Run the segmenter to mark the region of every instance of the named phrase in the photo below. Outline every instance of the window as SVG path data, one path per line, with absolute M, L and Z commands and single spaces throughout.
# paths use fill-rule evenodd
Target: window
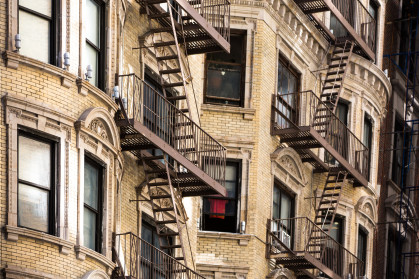
M 88 157 L 85 157 L 84 174 L 84 223 L 83 227 L 84 239 L 84 246 L 101 253 L 102 224 L 102 208 L 103 204 L 102 183 L 103 167 Z
M 368 160 L 367 165 L 368 163 L 367 174 L 368 180 L 370 180 L 371 173 L 370 169 L 371 167 L 372 143 L 372 139 L 373 125 L 371 117 L 367 114 L 365 112 L 364 120 L 363 139 L 363 143 L 368 149 Z
M 275 182 L 273 192 L 273 209 L 272 216 L 274 220 L 282 219 L 281 221 L 273 223 L 275 227 L 271 228 L 273 232 L 278 234 L 277 237 L 286 245 L 291 249 L 292 242 L 291 240 L 292 236 L 292 232 L 293 220 L 283 220 L 285 219 L 289 219 L 294 217 L 294 196 L 284 190 L 279 183 Z
M 330 242 L 329 241 L 326 245 L 325 255 L 323 256 L 323 260 L 332 259 L 336 259 L 336 274 L 343 276 L 344 264 L 344 250 L 339 248 L 337 246 Z M 345 220 L 343 216 L 336 215 L 333 222 L 330 227 L 330 235 L 335 241 L 344 246 L 344 222 Z M 330 218 L 327 219 L 330 220 Z
M 234 233 L 238 231 L 238 202 L 240 181 L 241 167 L 239 162 L 232 161 L 228 161 L 226 165 L 225 184 L 227 192 L 227 198 L 214 196 L 208 197 L 204 197 L 203 202 L 203 206 L 202 229 L 209 231 L 232 232 Z
M 56 142 L 48 140 L 19 130 L 18 143 L 18 226 L 24 227 L 55 235 L 56 233 L 56 200 L 55 196 L 56 192 Z
M 19 53 L 49 64 L 57 65 L 57 52 L 58 48 L 57 43 L 58 36 L 57 35 L 59 28 L 57 28 L 56 14 L 59 9 L 59 1 L 53 0 L 41 0 L 37 1 L 29 0 L 19 0 L 18 25 L 19 33 L 22 39 L 22 46 Z
M 387 258 L 386 279 L 396 279 L 400 278 L 401 270 L 400 264 L 402 260 L 401 259 L 401 253 L 403 252 L 397 249 L 399 244 L 403 251 L 404 241 L 400 234 L 395 231 L 395 230 L 390 228 L 388 233 L 387 246 Z M 408 272 L 408 267 L 403 271 L 405 271 L 405 278 L 410 278 Z M 400 241 L 399 243 L 398 245 L 398 241 Z
M 348 37 L 349 33 L 348 32 L 333 13 L 331 13 L 330 20 L 330 29 L 336 38 L 344 37 Z M 350 3 L 349 1 L 348 3 Z M 348 8 L 349 10 L 349 7 Z
M 403 177 L 403 186 L 406 186 L 407 173 L 406 171 L 403 173 L 407 166 L 407 162 L 408 150 L 406 147 L 404 150 L 404 146 L 407 147 L 409 142 L 410 136 L 410 129 L 404 133 L 404 126 L 403 121 L 400 117 L 396 116 L 395 120 L 394 129 L 394 140 L 393 145 L 394 149 L 393 153 L 392 170 L 392 179 L 397 185 L 402 186 L 402 175 Z M 408 129 L 408 127 L 405 128 Z
M 235 106 L 243 106 L 244 83 L 245 79 L 246 37 L 243 33 L 232 32 L 230 40 L 231 48 L 233 50 L 230 54 L 224 53 L 208 53 L 206 59 L 206 76 L 205 97 L 204 101 L 207 103 L 223 104 Z
M 373 23 L 369 23 L 370 27 L 369 25 L 368 28 L 373 28 L 372 32 L 369 32 L 370 36 L 372 36 L 371 38 L 367 38 L 367 40 L 368 42 L 372 40 L 372 41 L 377 42 L 376 38 L 378 23 L 378 5 L 375 1 L 371 0 L 369 2 L 369 8 L 368 10 L 375 22 Z M 375 52 L 376 48 L 376 43 L 375 43 L 372 50 Z M 375 24 L 373 25 L 370 24 Z
M 105 42 L 104 23 L 105 25 L 104 16 L 104 4 L 99 0 L 86 0 L 85 24 L 86 38 L 84 55 L 85 69 L 89 64 L 92 68 L 93 72 L 90 81 L 92 84 L 103 90 L 104 90 L 104 81 L 105 59 Z
M 364 267 L 361 273 L 361 275 L 365 275 L 365 269 L 367 262 L 367 249 L 368 237 L 368 233 L 366 229 L 361 226 L 359 226 L 358 233 L 358 242 L 357 257 L 364 262 Z
M 348 148 L 349 141 L 344 140 L 348 138 L 348 130 L 344 129 L 345 130 L 339 130 L 331 134 L 330 144 L 337 150 L 339 150 L 339 152 L 346 160 L 348 157 L 349 146 Z M 339 120 L 346 126 L 348 126 L 349 105 L 343 101 L 339 101 L 337 105 L 335 113 Z M 335 165 L 339 163 L 329 154 L 331 153 L 325 152 L 326 159 L 331 165 Z M 346 146 L 342 149 L 342 143 L 346 142 Z
M 417 40 L 414 39 L 410 40 L 410 37 L 414 36 L 417 32 L 416 27 L 417 29 L 417 24 L 411 24 L 409 20 L 402 20 L 400 24 L 401 24 L 400 33 L 400 40 L 399 53 L 401 53 L 399 56 L 399 65 L 405 75 L 409 75 L 409 80 L 413 82 L 414 80 L 414 75 L 415 71 L 413 71 L 413 66 L 410 67 L 410 71 L 408 68 L 408 57 L 407 52 L 415 52 Z M 410 14 L 412 14 L 412 8 L 410 0 L 403 0 L 402 7 L 402 13 L 401 18 L 405 19 L 410 17 Z M 410 65 L 414 65 L 414 60 L 416 55 L 412 54 L 410 57 L 411 61 L 410 60 Z M 415 6 L 414 10 L 417 10 L 417 6 Z M 406 72 L 409 70 L 409 73 Z
M 139 278 L 145 278 L 152 279 L 159 278 L 157 279 L 165 278 L 165 272 L 168 272 L 163 268 L 164 264 L 161 262 L 165 259 L 161 257 L 156 252 L 155 247 L 161 250 L 160 241 L 164 245 L 168 245 L 168 242 L 172 242 L 171 238 L 168 239 L 163 237 L 159 239 L 156 228 L 143 220 L 141 228 L 141 238 L 146 242 L 141 242 L 141 270 L 142 276 Z M 167 249 L 162 249 L 163 252 L 170 255 L 170 251 Z
M 291 67 L 290 62 L 279 56 L 278 65 L 277 90 L 277 94 L 281 96 L 277 99 L 277 103 L 276 107 L 283 115 L 294 123 L 297 118 L 297 100 L 294 94 L 288 95 L 291 93 L 297 93 L 299 89 L 300 75 Z M 287 128 L 291 127 L 289 123 L 282 116 L 278 115 L 277 123 L 283 128 Z

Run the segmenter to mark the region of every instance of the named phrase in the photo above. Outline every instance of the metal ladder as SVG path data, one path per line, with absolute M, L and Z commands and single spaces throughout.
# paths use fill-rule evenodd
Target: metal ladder
M 177 202 L 176 191 L 173 186 L 171 177 L 174 173 L 167 159 L 167 154 L 156 156 L 146 156 L 142 152 L 141 160 L 143 165 L 151 204 L 154 218 L 159 239 L 160 248 L 163 250 L 168 250 L 170 255 L 182 263 L 187 267 L 190 267 L 187 262 L 182 233 L 186 225 L 182 225 L 179 219 L 180 216 L 178 211 Z M 182 273 L 188 277 L 190 276 L 186 270 L 176 270 L 176 276 L 181 276 Z M 174 225 L 169 229 L 170 224 Z
M 166 98 L 174 103 L 182 112 L 190 114 L 190 102 L 187 97 L 187 80 L 190 78 L 185 76 L 185 66 L 182 60 L 182 54 L 188 64 L 186 53 L 182 52 L 180 45 L 185 43 L 185 36 L 177 38 L 184 33 L 183 21 L 189 17 L 185 16 L 174 7 L 170 0 L 143 0 L 148 18 L 152 41 L 152 46 L 156 57 L 160 80 L 163 89 L 163 93 Z M 167 12 L 156 11 L 155 4 L 167 4 Z M 167 90 L 171 90 L 177 94 L 167 94 Z M 162 21 L 168 26 L 163 26 L 159 23 Z M 186 108 L 182 102 L 186 102 Z
M 330 62 L 327 69 L 326 78 L 322 88 L 322 91 L 320 96 L 321 100 L 325 103 L 332 112 L 335 113 L 338 102 L 341 94 L 342 94 L 344 81 L 349 67 L 348 67 L 354 46 L 354 42 L 346 40 L 344 42 L 335 44 L 332 54 Z

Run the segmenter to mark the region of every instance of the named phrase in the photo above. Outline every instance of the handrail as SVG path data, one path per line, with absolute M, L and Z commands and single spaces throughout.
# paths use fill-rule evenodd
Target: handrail
M 120 97 L 125 101 L 125 111 L 128 118 L 139 122 L 159 137 L 176 150 L 183 156 L 194 164 L 223 186 L 225 186 L 226 148 L 201 128 L 173 104 L 147 83 L 133 73 L 119 76 Z
M 315 130 L 355 169 L 364 177 L 368 179 L 369 163 L 369 150 L 312 90 L 285 94 L 277 94 L 273 96 L 273 128 L 281 130 L 296 127 L 311 127 Z
M 272 254 L 288 253 L 286 246 L 295 254 L 303 252 L 311 256 L 309 259 L 320 262 L 329 269 L 343 278 L 348 278 L 348 274 L 353 278 L 359 278 L 353 276 L 359 276 L 364 275 L 364 263 L 348 250 L 330 236 L 312 221 L 306 217 L 295 217 L 293 218 L 268 220 L 268 251 Z
M 125 278 L 141 279 L 146 278 L 168 278 L 191 279 L 205 279 L 204 277 L 186 266 L 171 256 L 131 232 L 116 234 L 115 239 L 115 251 L 118 259 L 118 264 Z

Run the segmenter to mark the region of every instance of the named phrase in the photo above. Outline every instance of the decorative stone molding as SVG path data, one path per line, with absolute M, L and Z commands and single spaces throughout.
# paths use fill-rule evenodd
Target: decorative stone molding
M 272 173 L 275 174 L 277 169 L 287 176 L 283 178 L 279 177 L 286 185 L 290 178 L 300 186 L 304 186 L 308 183 L 305 177 L 304 172 L 304 166 L 298 153 L 294 149 L 290 148 L 279 148 L 271 154 L 272 168 Z
M 73 247 L 73 245 L 71 242 L 55 236 L 25 228 L 18 227 L 14 226 L 6 225 L 6 235 L 7 233 L 6 239 L 9 241 L 18 241 L 18 236 L 22 236 L 32 238 L 38 240 L 42 240 L 46 242 L 58 245 L 61 254 L 68 255 Z
M 108 279 L 110 278 L 106 273 L 101 270 L 93 270 L 88 272 L 81 278 L 84 279 Z
M 376 201 L 370 196 L 364 196 L 360 198 L 355 207 L 356 212 L 358 212 L 362 214 L 369 219 L 371 223 L 375 225 L 375 223 L 378 217 L 377 218 L 377 214 Z
M 60 78 L 62 86 L 66 88 L 70 88 L 76 79 L 76 76 L 72 74 L 66 70 L 38 60 L 20 54 L 16 52 L 8 51 L 3 51 L 3 58 L 6 64 L 6 67 L 13 69 L 18 69 L 19 64 L 23 64 L 32 67 L 38 68 L 43 70 L 43 71 L 56 76 Z
M 229 278 L 246 279 L 249 269 L 249 267 L 227 265 L 229 264 L 223 265 L 210 264 L 200 263 L 198 262 L 196 265 L 196 269 L 198 273 L 205 277 L 210 278 Z
M 77 77 L 76 82 L 78 88 L 78 92 L 80 95 L 87 96 L 88 94 L 92 94 L 108 106 L 109 111 L 112 115 L 118 110 L 118 106 L 107 93 L 104 92 L 92 84 L 88 81 L 81 79 L 83 78 L 78 78 Z
M 295 279 L 296 277 L 291 270 L 284 268 L 280 268 L 278 269 L 272 270 L 266 278 L 267 279 Z
M 8 264 L 4 269 L 4 271 L 5 279 L 49 279 L 47 278 L 54 279 L 64 279 L 65 277 L 50 274 L 36 270 L 31 269 L 27 268 Z
M 392 86 L 389 79 L 379 67 L 372 62 L 356 54 L 352 54 L 349 72 L 346 79 L 344 86 L 350 90 L 356 92 L 363 92 L 362 97 L 366 99 L 378 113 L 380 117 L 383 117 L 385 113 L 385 107 L 392 91 Z
M 245 234 L 229 233 L 222 232 L 204 231 L 199 231 L 197 235 L 199 239 L 200 238 L 220 239 L 237 240 L 239 245 L 243 246 L 247 246 L 252 236 L 250 235 Z
M 105 256 L 101 254 L 83 246 L 78 245 L 74 246 L 74 247 L 76 254 L 77 259 L 83 261 L 85 260 L 87 256 L 101 263 L 106 266 L 107 271 L 106 271 L 108 275 L 111 275 L 113 270 L 115 267 L 115 263 L 113 262 Z M 108 277 L 85 277 L 88 278 L 110 278 Z M 97 272 L 96 275 L 98 275 Z M 87 275 L 86 273 L 85 276 Z
M 402 214 L 404 219 L 408 219 L 411 220 L 407 222 L 410 228 L 412 229 L 416 228 L 418 224 L 416 211 L 414 206 L 410 198 L 409 200 L 405 194 L 403 194 L 402 204 Z M 395 216 L 398 216 L 394 219 L 398 219 L 400 214 L 400 194 L 393 194 L 385 200 L 385 207 L 392 211 Z

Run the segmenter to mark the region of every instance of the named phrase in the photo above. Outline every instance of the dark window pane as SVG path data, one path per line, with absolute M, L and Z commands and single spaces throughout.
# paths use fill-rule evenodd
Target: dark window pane
M 97 249 L 96 248 L 96 222 L 97 214 L 87 208 L 84 208 L 84 223 L 83 227 L 84 239 L 84 246 L 93 250 Z
M 94 166 L 87 162 L 85 162 L 84 177 L 84 203 L 88 205 L 94 209 L 98 210 L 98 194 L 99 188 L 98 190 L 99 184 L 99 170 Z
M 36 140 L 23 136 L 19 136 L 19 149 L 18 154 L 19 165 L 18 172 L 19 180 L 24 180 L 44 187 L 50 190 L 51 178 L 51 145 L 47 143 Z
M 242 66 L 211 63 L 209 63 L 207 73 L 207 97 L 219 97 L 240 100 L 241 71 L 241 67 Z
M 232 51 L 229 53 L 223 52 L 209 53 L 207 56 L 207 60 L 214 61 L 226 62 L 231 63 L 238 63 L 238 64 L 242 63 L 243 57 L 243 48 L 245 37 L 245 36 L 236 35 L 232 34 L 230 42 Z
M 18 187 L 18 225 L 29 228 L 45 232 L 49 232 L 49 219 L 48 215 L 49 199 L 49 192 L 38 188 L 19 183 Z

